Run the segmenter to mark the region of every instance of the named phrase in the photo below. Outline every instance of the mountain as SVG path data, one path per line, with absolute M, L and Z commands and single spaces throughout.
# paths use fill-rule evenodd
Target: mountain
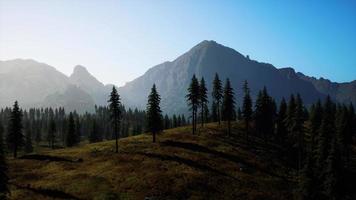
M 290 68 L 284 68 L 278 69 L 271 64 L 255 61 L 231 48 L 224 46 L 213 41 L 203 41 L 173 61 L 160 64 L 151 68 L 141 76 L 119 88 L 118 90 L 124 104 L 128 107 L 145 109 L 148 95 L 153 84 L 155 83 L 162 99 L 161 106 L 164 113 L 188 114 L 185 97 L 191 78 L 195 73 L 198 78 L 204 77 L 210 94 L 212 87 L 212 82 L 215 72 L 219 74 L 221 80 L 230 79 L 236 94 L 238 104 L 242 103 L 242 85 L 244 80 L 248 80 L 252 95 L 254 99 L 259 91 L 265 86 L 278 103 L 283 97 L 288 98 L 292 94 L 299 93 L 307 106 L 320 98 L 325 98 L 327 94 L 339 102 L 356 104 L 356 80 L 348 83 L 335 83 L 323 78 L 318 79 L 307 76 Z M 86 68 L 79 65 L 74 68 L 73 72 L 69 77 L 46 64 L 27 59 L 17 59 L 6 61 L 0 61 L 0 107 L 11 106 L 16 99 L 23 108 L 46 106 L 63 106 L 68 110 L 76 110 L 80 112 L 92 111 L 95 105 L 107 105 L 107 98 L 113 86 L 109 84 L 105 85 L 88 72 Z
M 233 88 L 234 86 L 238 104 L 242 102 L 242 85 L 244 80 L 248 81 L 254 98 L 259 90 L 266 86 L 270 94 L 278 101 L 284 97 L 288 98 L 293 93 L 299 93 L 302 97 L 305 103 L 308 104 L 315 102 L 318 98 L 324 98 L 326 93 L 319 91 L 311 82 L 299 77 L 292 68 L 278 69 L 272 65 L 251 60 L 248 56 L 244 56 L 233 49 L 224 46 L 213 41 L 203 41 L 178 58 L 171 62 L 165 62 L 150 69 L 142 76 L 128 83 L 118 90 L 123 97 L 123 101 L 131 106 L 144 108 L 146 101 L 147 95 L 153 83 L 155 83 L 162 98 L 162 109 L 168 113 L 188 113 L 185 97 L 191 78 L 194 74 L 199 78 L 204 77 L 210 93 L 215 72 L 219 74 L 221 80 L 225 81 L 226 78 L 230 78 Z
M 69 111 L 76 110 L 79 112 L 92 111 L 97 103 L 95 100 L 98 95 L 92 95 L 95 93 L 90 93 L 87 86 L 88 84 L 95 91 L 104 91 L 105 85 L 97 83 L 98 87 L 94 87 L 94 81 L 90 82 L 91 79 L 84 77 L 87 76 L 97 80 L 89 74 L 82 73 L 82 71 L 87 71 L 82 67 L 76 67 L 73 74 L 70 78 L 58 71 L 52 66 L 29 59 L 14 59 L 16 60 L 0 61 L 0 107 L 11 106 L 17 99 L 23 108 L 36 107 L 44 107 L 48 106 L 57 107 L 62 106 Z M 83 79 L 83 83 L 79 82 Z M 98 88 L 100 85 L 101 89 Z
M 78 65 L 74 67 L 74 69 L 72 74 L 70 75 L 69 79 L 71 83 L 75 85 L 79 88 L 83 90 L 91 96 L 94 100 L 97 105 L 106 105 L 107 101 L 107 98 L 111 91 L 112 87 L 112 85 L 106 85 L 106 86 L 89 73 L 85 67 Z
M 298 72 L 297 75 L 300 78 L 313 84 L 316 89 L 323 94 L 332 96 L 335 100 L 341 103 L 348 103 L 353 102 L 354 105 L 356 105 L 356 80 L 355 80 L 351 82 L 340 83 L 332 82 L 330 80 L 322 78 L 316 79 L 318 78 L 306 76 L 302 73 Z

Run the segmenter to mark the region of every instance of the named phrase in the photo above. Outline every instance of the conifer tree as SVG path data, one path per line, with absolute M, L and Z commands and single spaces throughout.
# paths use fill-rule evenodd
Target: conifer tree
M 53 149 L 54 149 L 55 141 L 55 134 L 57 130 L 56 128 L 56 124 L 54 118 L 53 120 L 53 116 L 52 116 L 49 123 L 48 136 L 49 146 Z
M 286 102 L 284 98 L 282 98 L 279 108 L 276 123 L 276 131 L 277 141 L 280 141 L 278 142 L 282 143 L 285 141 L 287 134 L 287 129 L 285 124 L 285 120 L 287 115 L 287 106 Z
M 224 87 L 223 106 L 223 119 L 227 121 L 228 129 L 228 135 L 231 135 L 231 119 L 232 121 L 235 113 L 235 104 L 233 88 L 231 86 L 230 81 L 227 77 L 225 87 Z
M 5 200 L 7 199 L 7 195 L 9 192 L 8 182 L 9 180 L 7 173 L 8 173 L 8 169 L 6 161 L 4 149 L 4 146 L 1 139 L 0 144 L 0 198 L 1 200 Z M 0 134 L 1 138 L 2 136 L 2 134 Z
M 113 86 L 112 91 L 110 95 L 110 99 L 108 101 L 109 103 L 110 117 L 113 128 L 116 143 L 115 144 L 115 152 L 118 153 L 118 130 L 120 130 L 121 113 L 121 109 L 120 108 L 121 106 L 120 97 L 116 90 L 115 86 Z
M 299 195 L 300 195 L 299 199 L 304 200 L 318 199 L 316 197 L 316 192 L 318 189 L 316 186 L 316 180 L 314 176 L 313 170 L 313 158 L 311 154 L 309 154 L 307 158 L 303 168 L 301 172 L 299 178 Z
M 157 91 L 155 84 L 154 84 L 148 97 L 147 109 L 146 114 L 147 112 L 147 122 L 148 130 L 152 133 L 153 139 L 153 143 L 157 142 L 156 141 L 156 134 L 159 133 L 162 129 L 162 112 L 160 108 L 160 100 L 161 100 L 160 96 Z
M 78 116 L 76 116 L 75 121 L 75 144 L 79 144 L 80 143 L 81 133 L 81 124 Z
M 218 120 L 218 115 L 217 106 L 215 102 L 215 101 L 212 102 L 211 113 L 211 118 L 213 122 L 217 122 Z
M 18 150 L 25 144 L 24 137 L 22 133 L 23 126 L 22 123 L 22 112 L 20 109 L 17 101 L 15 101 L 13 108 L 11 111 L 11 114 L 8 126 L 8 128 L 7 143 L 9 147 L 13 152 L 14 159 L 15 157 L 16 159 Z
M 26 153 L 29 153 L 33 152 L 32 140 L 32 136 L 30 135 L 32 135 L 30 129 L 28 129 L 25 134 L 25 145 L 24 149 Z
M 189 106 L 192 113 L 192 133 L 195 134 L 196 130 L 197 114 L 197 110 L 200 102 L 199 99 L 199 83 L 195 75 L 193 75 L 190 85 L 188 89 L 188 93 L 186 96 L 187 101 Z
M 221 119 L 221 113 L 220 111 L 221 103 L 223 96 L 222 84 L 220 79 L 219 78 L 218 74 L 216 72 L 213 82 L 213 88 L 212 92 L 213 106 L 214 104 L 216 108 L 216 112 L 219 125 L 220 125 Z M 215 110 L 212 111 L 215 112 Z
M 335 124 L 335 106 L 331 99 L 329 95 L 325 101 L 323 108 L 323 118 L 318 132 L 318 140 L 316 152 L 316 171 L 319 172 L 318 177 L 321 182 L 324 178 L 323 169 L 326 158 L 327 159 L 329 152 L 331 140 L 336 131 Z
M 177 118 L 175 114 L 174 113 L 172 119 L 173 123 L 172 121 L 173 127 L 174 128 L 178 127 L 177 126 Z
M 74 117 L 72 112 L 70 112 L 68 120 L 68 126 L 67 130 L 66 145 L 69 147 L 71 147 L 75 145 L 76 143 L 75 126 L 75 122 Z
M 5 145 L 4 144 L 4 129 L 1 119 L 0 121 L 0 145 Z M 5 146 L 1 146 L 3 147 Z
M 90 143 L 94 143 L 100 141 L 101 139 L 98 132 L 99 130 L 98 131 L 98 126 L 95 118 L 94 120 L 93 118 L 92 122 L 92 126 L 89 136 L 89 141 Z
M 206 119 L 205 115 L 207 110 L 206 110 L 208 102 L 207 92 L 207 88 L 206 87 L 204 78 L 202 76 L 199 86 L 199 99 L 201 110 L 201 124 L 202 128 L 204 126 L 204 122 Z
M 166 114 L 164 118 L 164 129 L 169 129 L 170 127 L 170 120 L 167 114 Z
M 274 101 L 268 94 L 266 87 L 264 87 L 262 91 L 259 92 L 256 100 L 255 109 L 255 114 L 254 114 L 256 130 L 260 136 L 264 136 L 263 137 L 266 142 L 268 138 L 269 137 L 273 136 L 274 131 L 274 127 L 275 109 Z
M 324 173 L 325 180 L 323 184 L 324 191 L 325 197 L 329 198 L 327 199 L 335 200 L 340 198 L 340 169 L 340 157 L 336 142 L 336 139 L 334 138 L 331 143 L 329 154 L 326 161 L 325 175 Z
M 310 134 L 310 149 L 311 151 L 315 151 L 315 148 L 318 137 L 318 132 L 320 128 L 322 121 L 323 114 L 323 110 L 320 99 L 318 100 L 316 104 L 312 106 L 310 113 L 309 122 L 310 120 L 310 126 L 309 130 Z
M 250 122 L 252 117 L 252 101 L 250 95 L 250 91 L 248 86 L 248 82 L 245 80 L 243 87 L 244 95 L 242 109 L 242 113 L 243 119 L 245 123 L 245 129 L 246 139 L 248 139 L 249 125 Z
M 242 112 L 240 108 L 241 107 L 238 107 L 237 114 L 237 121 L 239 121 L 243 120 L 243 117 Z

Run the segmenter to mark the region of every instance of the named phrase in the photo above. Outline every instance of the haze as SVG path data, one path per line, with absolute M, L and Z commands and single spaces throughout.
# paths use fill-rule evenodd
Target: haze
M 292 67 L 306 74 L 318 77 L 322 76 L 338 82 L 356 80 L 356 1 L 311 2 L 307 1 L 290 2 L 282 1 L 225 1 L 223 5 L 216 1 L 126 1 L 74 1 L 64 0 L 50 1 L 0 0 L 0 60 L 7 60 L 17 58 L 30 58 L 53 66 L 68 75 L 72 72 L 74 66 L 78 64 L 85 65 L 92 74 L 104 83 L 113 83 L 120 86 L 144 73 L 148 68 L 168 60 L 172 60 L 202 40 L 214 40 L 237 50 L 244 55 L 248 54 L 253 59 L 270 63 L 278 67 Z

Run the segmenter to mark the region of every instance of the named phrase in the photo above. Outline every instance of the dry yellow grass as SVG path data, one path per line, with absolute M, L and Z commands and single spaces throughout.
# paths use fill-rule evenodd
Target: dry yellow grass
M 147 134 L 121 139 L 119 143 L 119 153 L 113 153 L 115 141 L 108 141 L 92 144 L 87 144 L 76 147 L 56 150 L 42 150 L 40 154 L 64 158 L 71 160 L 83 159 L 82 162 L 51 161 L 47 160 L 9 159 L 11 184 L 11 194 L 10 199 L 135 199 L 143 199 L 148 196 L 154 199 L 285 199 L 291 197 L 290 190 L 287 186 L 282 167 L 278 166 L 278 161 L 274 162 L 267 157 L 257 156 L 256 152 L 263 147 L 256 139 L 252 147 L 246 145 L 237 137 L 226 137 L 222 127 L 215 124 L 209 124 L 206 128 L 200 130 L 199 135 L 192 135 L 189 127 L 185 127 L 167 130 L 158 136 L 158 142 L 153 145 L 151 136 Z M 234 132 L 238 134 L 238 129 L 235 124 Z

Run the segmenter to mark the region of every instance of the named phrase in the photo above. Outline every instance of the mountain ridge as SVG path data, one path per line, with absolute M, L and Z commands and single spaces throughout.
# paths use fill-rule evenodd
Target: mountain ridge
M 148 94 L 153 83 L 155 83 L 162 98 L 162 110 L 169 114 L 182 114 L 188 111 L 184 98 L 193 73 L 199 78 L 204 77 L 207 84 L 210 96 L 213 77 L 217 72 L 223 82 L 229 77 L 236 94 L 238 105 L 242 100 L 242 84 L 244 80 L 248 80 L 253 98 L 257 95 L 258 91 L 266 86 L 271 95 L 278 101 L 283 97 L 288 98 L 291 93 L 300 93 L 307 105 L 314 102 L 319 98 L 323 98 L 328 95 L 340 102 L 345 103 L 351 102 L 356 104 L 356 80 L 342 83 L 332 82 L 327 79 L 307 76 L 300 72 L 296 72 L 293 68 L 276 68 L 272 64 L 255 61 L 233 49 L 212 41 L 204 40 L 187 51 L 172 61 L 167 61 L 152 67 L 140 76 L 118 88 L 124 104 L 129 107 L 145 108 Z M 64 105 L 69 109 L 75 109 L 76 105 L 84 111 L 95 105 L 106 105 L 108 96 L 113 85 L 109 83 L 105 85 L 97 79 L 83 66 L 79 65 L 75 66 L 71 75 L 67 76 L 52 66 L 29 59 L 14 59 L 16 60 L 0 61 L 0 107 L 11 106 L 14 100 L 19 100 L 24 107 L 43 106 L 59 106 Z M 73 99 L 73 90 L 82 95 Z M 63 103 L 57 103 L 55 99 L 59 100 Z

